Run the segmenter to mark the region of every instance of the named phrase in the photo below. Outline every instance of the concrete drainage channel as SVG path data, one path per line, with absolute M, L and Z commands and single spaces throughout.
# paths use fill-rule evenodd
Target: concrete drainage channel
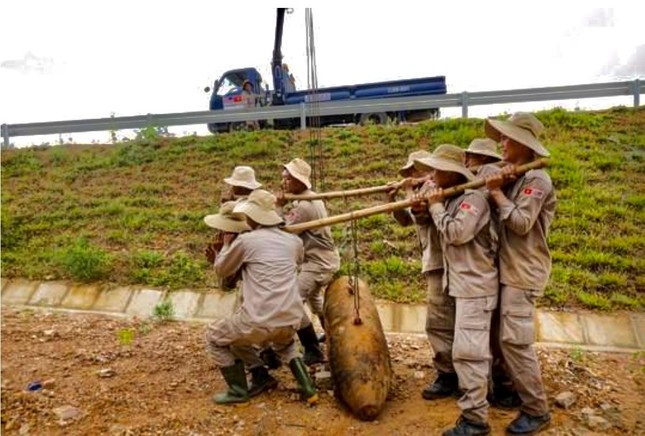
M 175 320 L 208 322 L 229 315 L 236 304 L 237 294 L 214 291 L 203 293 L 186 290 L 167 292 L 159 290 L 136 287 L 109 287 L 105 285 L 82 285 L 56 281 L 32 281 L 20 279 L 9 280 L 2 277 L 2 305 L 59 311 L 104 314 L 113 316 L 146 318 L 152 315 L 155 306 L 167 298 L 171 301 Z M 602 314 L 587 312 L 562 312 L 539 310 L 537 314 L 537 341 L 545 346 L 575 348 L 593 351 L 632 352 L 645 350 L 645 313 L 633 313 Z M 426 305 L 419 304 L 409 305 L 378 301 L 377 305 L 385 333 L 424 334 Z

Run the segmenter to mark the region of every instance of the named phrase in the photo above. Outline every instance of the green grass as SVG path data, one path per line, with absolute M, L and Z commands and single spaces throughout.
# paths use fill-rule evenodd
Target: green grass
M 66 145 L 2 151 L 2 277 L 71 279 L 81 281 L 105 280 L 125 285 L 136 284 L 170 289 L 215 287 L 216 279 L 202 252 L 214 234 L 202 221 L 204 215 L 216 212 L 222 181 L 237 164 L 253 165 L 259 180 L 274 192 L 279 189 L 281 164 L 297 156 L 310 160 L 310 132 L 290 131 L 239 132 L 205 137 L 168 138 L 156 131 L 142 131 L 137 140 L 110 145 Z M 556 307 L 587 307 L 598 311 L 645 309 L 645 109 L 618 108 L 597 112 L 568 112 L 559 108 L 537 114 L 547 128 L 543 140 L 552 153 L 550 172 L 557 190 L 558 205 L 549 240 L 554 262 L 551 280 L 541 304 Z M 372 125 L 321 130 L 326 190 L 348 189 L 379 184 L 398 179 L 397 170 L 410 152 L 420 148 L 431 149 L 442 143 L 455 143 L 465 147 L 473 138 L 483 136 L 483 119 L 452 119 L 408 125 Z M 390 215 L 379 215 L 360 220 L 358 228 L 361 273 L 377 297 L 403 302 L 425 302 L 425 283 L 420 274 L 420 253 L 414 227 L 399 227 Z M 329 214 L 337 214 L 382 203 L 382 196 L 328 202 Z M 341 223 L 332 230 L 344 256 L 344 273 L 352 254 L 350 225 Z

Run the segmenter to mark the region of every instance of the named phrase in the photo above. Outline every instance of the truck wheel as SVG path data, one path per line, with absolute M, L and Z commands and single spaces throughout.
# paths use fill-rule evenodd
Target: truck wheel
M 387 113 L 364 113 L 360 115 L 359 122 L 360 125 L 364 125 L 372 123 L 373 124 L 386 124 L 388 120 Z

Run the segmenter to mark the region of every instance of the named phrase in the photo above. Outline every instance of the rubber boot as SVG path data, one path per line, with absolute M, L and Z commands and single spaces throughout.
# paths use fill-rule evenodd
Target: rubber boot
M 300 392 L 301 398 L 309 404 L 314 404 L 318 399 L 317 391 L 311 378 L 308 372 L 308 370 L 305 364 L 301 358 L 294 358 L 289 362 L 289 366 L 293 375 L 296 378 Z
M 249 387 L 249 396 L 254 397 L 267 390 L 273 389 L 278 386 L 278 381 L 273 377 L 269 373 L 266 367 L 260 366 L 251 369 L 252 378 L 251 379 L 251 383 Z
M 267 348 L 260 353 L 260 357 L 269 369 L 273 370 L 277 369 L 281 367 L 282 363 L 279 357 L 275 351 L 271 348 Z
M 305 364 L 309 366 L 318 363 L 322 363 L 325 361 L 325 357 L 320 348 L 313 324 L 309 324 L 308 326 L 296 331 L 299 339 L 305 350 L 303 358 Z
M 318 338 L 318 342 L 320 343 L 324 343 L 326 340 L 325 325 L 324 318 L 321 316 L 318 317 L 322 328 L 323 328 L 323 332 Z
M 443 398 L 459 394 L 458 383 L 458 378 L 456 373 L 439 373 L 439 374 L 436 380 L 423 389 L 422 393 L 422 397 L 427 400 L 431 400 Z
M 244 365 L 242 361 L 237 360 L 234 365 L 226 367 L 221 367 L 220 370 L 228 386 L 228 392 L 217 394 L 213 396 L 213 401 L 217 404 L 227 404 L 244 403 L 249 401 L 249 394 Z

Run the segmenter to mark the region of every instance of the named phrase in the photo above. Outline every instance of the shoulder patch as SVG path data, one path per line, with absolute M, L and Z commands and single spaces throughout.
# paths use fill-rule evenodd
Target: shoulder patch
M 527 187 L 522 190 L 522 194 L 526 196 L 538 198 L 538 199 L 543 197 L 545 193 L 541 190 L 536 188 L 531 187 Z
M 479 210 L 478 208 L 471 203 L 467 202 L 468 201 L 464 201 L 460 204 L 459 208 L 461 211 L 475 215 L 478 215 L 480 211 Z

